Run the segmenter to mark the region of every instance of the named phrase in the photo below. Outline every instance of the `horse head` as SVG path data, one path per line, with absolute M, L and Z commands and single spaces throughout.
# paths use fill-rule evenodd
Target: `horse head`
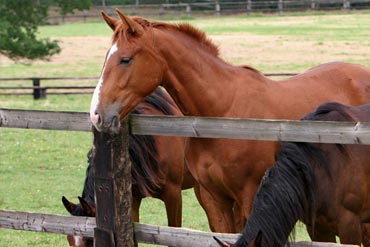
M 63 195 L 62 200 L 63 204 L 66 209 L 71 215 L 76 216 L 95 217 L 96 212 L 95 207 L 94 205 L 87 202 L 82 197 L 78 197 L 80 204 L 75 204 L 71 202 L 65 197 Z M 69 244 L 69 246 L 80 247 L 92 247 L 93 245 L 93 239 L 80 236 L 67 235 L 67 239 Z
M 102 11 L 102 15 L 105 21 L 114 32 L 112 46 L 108 52 L 105 61 L 101 74 L 99 82 L 93 94 L 90 111 L 90 117 L 93 124 L 97 130 L 110 133 L 117 133 L 120 127 L 120 123 L 135 106 L 139 104 L 144 97 L 152 92 L 162 81 L 163 76 L 166 69 L 166 63 L 158 56 L 155 50 L 153 32 L 150 23 L 144 19 L 137 17 L 130 18 L 126 16 L 118 10 L 116 10 L 120 19 L 116 19 L 107 15 Z

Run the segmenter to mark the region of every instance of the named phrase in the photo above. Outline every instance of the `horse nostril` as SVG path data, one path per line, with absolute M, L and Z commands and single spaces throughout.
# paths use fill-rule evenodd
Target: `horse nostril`
M 96 116 L 97 120 L 96 122 L 97 126 L 101 126 L 102 124 L 102 120 L 99 115 L 99 114 L 94 115 Z
M 119 127 L 119 123 L 118 116 L 113 116 L 112 121 L 112 127 L 116 128 Z
M 93 124 L 96 125 L 100 119 L 100 117 L 98 113 L 96 112 L 90 112 L 90 119 Z

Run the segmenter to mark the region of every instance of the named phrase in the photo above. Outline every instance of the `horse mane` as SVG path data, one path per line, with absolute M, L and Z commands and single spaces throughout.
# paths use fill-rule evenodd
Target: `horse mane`
M 139 195 L 143 197 L 152 196 L 157 196 L 161 193 L 160 189 L 163 187 L 164 179 L 164 175 L 160 168 L 157 148 L 153 136 L 145 135 L 129 135 L 129 152 L 132 164 L 132 185 L 133 195 Z M 153 108 L 159 110 L 166 115 L 172 115 L 173 113 L 170 106 L 175 106 L 171 98 L 165 94 L 164 89 L 159 87 L 151 94 L 144 98 L 143 102 L 149 105 Z M 131 113 L 136 114 L 145 114 L 144 109 L 139 106 Z
M 312 214 L 315 200 L 314 194 L 315 190 L 314 168 L 326 162 L 322 152 L 309 143 L 282 142 L 280 151 L 277 155 L 275 165 L 267 170 L 262 180 L 254 201 L 252 212 L 243 231 L 242 237 L 233 245 L 238 247 L 247 246 L 255 237 L 260 230 L 262 234 L 261 246 L 283 246 L 287 244 L 287 240 L 297 221 L 305 219 L 306 222 L 313 222 L 314 215 Z
M 322 104 L 314 111 L 302 118 L 302 120 L 321 121 L 353 121 L 353 120 L 352 116 L 348 114 L 349 113 L 345 110 L 349 107 L 342 104 L 335 102 L 329 102 Z
M 354 121 L 353 117 L 346 111 L 349 107 L 340 103 L 334 102 L 328 102 L 323 104 L 322 104 L 314 111 L 308 114 L 301 119 L 301 120 L 318 121 Z M 348 154 L 344 145 L 342 144 L 335 144 L 335 145 L 342 154 L 348 157 Z M 330 173 L 327 168 L 328 175 L 330 176 Z
M 88 153 L 87 152 L 88 166 L 86 170 L 86 175 L 82 194 L 82 198 L 86 200 L 86 202 L 90 203 L 91 204 L 95 204 L 94 195 L 94 179 L 92 165 L 93 164 L 92 159 L 93 149 L 90 149 Z
M 175 103 L 165 90 L 163 87 L 158 87 L 153 93 L 144 98 L 143 103 L 147 104 L 152 108 L 156 109 L 160 111 L 165 115 L 173 115 L 174 113 L 171 108 L 171 106 L 175 108 L 177 107 Z M 132 114 L 142 114 L 144 113 L 142 109 L 140 104 L 133 110 Z
M 198 41 L 205 48 L 212 54 L 219 57 L 219 47 L 212 42 L 206 35 L 204 32 L 187 23 L 183 23 L 175 24 L 168 23 L 156 21 L 150 21 L 139 16 L 135 16 L 131 19 L 138 23 L 145 28 L 150 28 L 169 29 L 176 30 L 187 35 L 188 36 Z M 113 41 L 115 41 L 124 33 L 125 33 L 127 28 L 123 25 L 119 25 L 116 29 L 113 37 Z
M 145 135 L 133 135 L 129 134 L 129 153 L 132 165 L 132 189 L 133 195 L 140 197 L 155 196 L 159 194 L 164 182 L 164 176 L 160 168 L 157 149 L 153 136 Z M 155 91 L 144 99 L 143 103 L 147 104 L 151 107 L 160 111 L 165 115 L 169 115 L 173 114 L 170 106 L 175 104 L 174 103 L 171 98 L 166 94 L 162 88 L 157 88 Z M 88 163 L 82 196 L 88 203 L 94 203 L 94 177 L 93 170 L 92 149 L 87 153 L 88 159 Z M 136 114 L 143 114 L 145 109 L 140 109 L 140 105 L 131 113 Z

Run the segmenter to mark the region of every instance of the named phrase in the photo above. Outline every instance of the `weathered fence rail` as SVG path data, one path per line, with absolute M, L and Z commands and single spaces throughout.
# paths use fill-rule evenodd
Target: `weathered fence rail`
M 17 230 L 35 231 L 40 232 L 53 233 L 69 235 L 69 234 L 90 237 L 94 237 L 94 230 L 96 226 L 95 218 L 87 217 L 82 217 L 68 216 L 45 214 L 0 210 L 0 227 Z M 217 246 L 212 237 L 215 236 L 226 241 L 233 242 L 238 238 L 239 234 L 227 234 L 203 232 L 185 228 L 177 228 L 138 223 L 134 223 L 133 229 L 136 241 L 143 243 L 163 245 L 167 246 L 188 247 L 190 246 L 199 247 Z M 301 247 L 349 247 L 352 245 L 345 245 L 329 243 L 299 241 L 294 243 L 294 246 Z
M 133 134 L 150 135 L 181 136 L 190 137 L 209 138 L 249 139 L 256 140 L 283 141 L 312 142 L 354 144 L 370 144 L 370 122 L 332 122 L 279 120 L 245 119 L 231 118 L 187 117 L 134 115 L 129 116 L 130 129 Z M 39 111 L 4 109 L 0 108 L 0 127 L 35 129 L 61 130 L 82 131 L 91 131 L 91 125 L 88 113 L 84 112 L 67 112 Z
M 122 184 L 121 174 L 127 174 L 129 165 L 126 139 L 117 142 L 106 135 L 94 131 L 95 153 L 94 160 L 98 176 L 95 174 L 95 191 L 97 203 L 97 211 L 96 224 L 92 218 L 62 216 L 6 211 L 0 211 L 0 227 L 13 229 L 38 231 L 80 235 L 94 237 L 97 246 L 131 246 L 131 218 L 129 213 L 130 201 L 126 200 L 131 189 L 130 184 Z M 128 132 L 126 126 L 130 125 L 132 134 L 157 135 L 173 135 L 206 138 L 223 138 L 279 141 L 295 141 L 356 144 L 370 144 L 370 123 L 336 122 L 323 122 L 226 118 L 155 116 L 131 115 L 125 123 L 125 129 L 117 139 L 122 139 Z M 63 112 L 4 109 L 0 108 L 0 127 L 34 129 L 82 131 L 92 131 L 88 113 L 80 112 Z M 207 233 L 180 228 L 174 228 L 135 224 L 134 231 L 136 241 L 146 243 L 183 247 L 188 246 L 200 247 L 209 246 L 218 246 L 212 237 L 216 236 L 227 241 L 234 242 L 238 235 Z M 316 247 L 345 246 L 336 244 L 305 242 L 298 242 L 294 246 L 305 247 L 312 246 Z M 124 152 L 122 146 L 126 146 Z

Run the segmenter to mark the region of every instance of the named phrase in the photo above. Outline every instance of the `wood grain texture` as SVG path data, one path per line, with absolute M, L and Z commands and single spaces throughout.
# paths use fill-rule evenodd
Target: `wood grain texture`
M 95 218 L 68 216 L 44 214 L 24 212 L 20 212 L 0 210 L 0 227 L 5 228 L 21 230 L 47 232 L 52 233 L 80 235 L 93 238 L 95 225 Z M 179 246 L 205 247 L 210 246 L 215 247 L 219 247 L 212 237 L 215 236 L 225 241 L 233 242 L 238 238 L 239 234 L 226 234 L 205 232 L 184 228 L 178 228 L 152 225 L 148 224 L 134 223 L 134 232 L 136 241 L 142 243 L 146 243 L 169 246 Z M 325 243 L 300 241 L 291 246 L 302 247 L 352 247 L 355 245 L 346 245 L 331 243 Z
M 183 117 L 165 116 L 131 115 L 129 118 L 130 129 L 131 133 L 141 135 L 154 135 L 179 136 L 205 138 L 218 138 L 283 141 L 311 142 L 353 144 L 370 144 L 370 122 L 326 122 L 279 120 L 257 119 L 221 118 L 197 117 Z M 91 131 L 91 124 L 88 113 L 80 112 L 27 111 L 23 110 L 0 109 L 0 127 L 37 129 L 82 131 Z
M 131 191 L 131 164 L 128 149 L 128 127 L 126 121 L 121 124 L 120 132 L 116 135 L 110 135 L 106 133 L 99 132 L 94 128 L 94 152 L 93 152 L 96 208 L 96 215 L 97 229 L 94 236 L 95 242 L 95 246 L 104 247 L 133 247 L 133 233 L 131 217 L 132 192 Z

